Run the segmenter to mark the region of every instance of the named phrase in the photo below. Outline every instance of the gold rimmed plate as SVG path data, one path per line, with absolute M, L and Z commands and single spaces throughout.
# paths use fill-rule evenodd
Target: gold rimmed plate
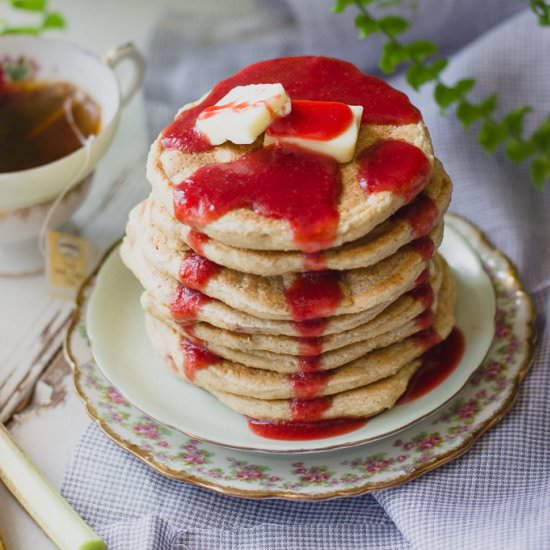
M 447 221 L 449 237 L 468 241 L 460 254 L 452 253 L 456 243 L 444 244 L 443 252 L 456 274 L 459 285 L 459 304 L 457 310 L 459 325 L 466 334 L 467 348 L 475 352 L 468 368 L 468 358 L 454 373 L 461 371 L 461 377 L 452 381 L 451 377 L 437 389 L 442 393 L 430 397 L 422 412 L 403 411 L 398 414 L 396 424 L 380 423 L 378 435 L 355 433 L 347 434 L 343 442 L 323 440 L 293 449 L 311 451 L 338 445 L 351 445 L 369 440 L 374 441 L 362 446 L 315 454 L 270 455 L 228 448 L 197 439 L 197 421 L 187 431 L 195 436 L 188 436 L 172 426 L 178 422 L 159 422 L 142 412 L 147 406 L 135 407 L 124 395 L 131 397 L 126 383 L 114 378 L 112 371 L 106 371 L 107 377 L 99 369 L 91 347 L 86 323 L 91 319 L 90 299 L 98 280 L 95 276 L 82 288 L 77 309 L 67 336 L 66 351 L 74 369 L 76 387 L 90 412 L 112 439 L 159 471 L 174 478 L 189 481 L 230 494 L 243 496 L 318 499 L 358 493 L 401 483 L 441 464 L 464 452 L 481 433 L 500 418 L 511 404 L 530 361 L 533 343 L 533 316 L 531 304 L 510 262 L 489 244 L 473 225 L 455 216 L 448 216 Z M 460 258 L 472 254 L 481 272 L 478 277 L 469 275 Z M 122 300 L 119 287 L 117 306 L 110 300 L 110 328 L 123 322 L 114 316 Z M 94 351 L 104 366 L 109 357 L 96 350 L 98 331 L 93 332 Z M 496 297 L 496 334 L 491 344 L 494 327 L 494 311 L 491 307 L 492 296 Z M 212 402 L 206 407 L 221 406 L 202 391 L 188 387 Z M 206 409 L 189 408 L 198 418 L 208 414 Z M 128 341 L 118 344 L 120 353 L 125 353 Z M 473 371 L 485 355 L 489 349 L 480 369 L 472 376 Z M 474 303 L 482 306 L 473 313 L 467 313 Z M 365 428 L 387 415 L 390 411 L 370 421 Z M 273 442 L 266 440 L 269 447 L 260 450 L 273 450 Z M 479 283 L 484 277 L 488 283 L 488 288 Z M 179 382 L 167 373 L 172 385 Z M 237 446 L 259 448 L 245 443 Z

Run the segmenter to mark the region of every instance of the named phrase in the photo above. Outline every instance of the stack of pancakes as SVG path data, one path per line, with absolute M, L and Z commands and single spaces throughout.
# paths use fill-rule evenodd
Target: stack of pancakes
M 423 353 L 447 337 L 454 326 L 455 289 L 450 270 L 437 250 L 443 235 L 443 217 L 451 197 L 452 183 L 433 153 L 427 131 L 422 122 L 393 125 L 361 124 L 355 159 L 339 167 L 342 187 L 336 205 L 339 220 L 330 247 L 312 252 L 297 243 L 287 220 L 270 217 L 251 208 L 235 208 L 200 228 L 175 217 L 174 200 L 178 185 L 206 166 L 232 162 L 262 146 L 262 135 L 251 146 L 226 143 L 203 152 L 188 152 L 166 147 L 162 133 L 151 148 L 147 172 L 152 188 L 151 195 L 131 212 L 121 251 L 123 260 L 145 287 L 142 301 L 148 334 L 154 346 L 175 374 L 211 393 L 228 406 L 249 417 L 270 421 L 308 421 L 346 417 L 369 417 L 394 406 L 421 365 Z M 424 182 L 410 181 L 409 192 L 382 191 L 370 194 L 359 184 L 359 158 L 370 146 L 385 141 L 405 141 L 421 150 L 431 166 Z

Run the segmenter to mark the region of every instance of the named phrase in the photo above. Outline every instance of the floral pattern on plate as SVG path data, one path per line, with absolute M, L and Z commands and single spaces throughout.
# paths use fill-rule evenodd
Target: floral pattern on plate
M 354 448 L 306 455 L 270 455 L 229 449 L 189 438 L 180 432 L 156 422 L 131 405 L 105 378 L 94 363 L 84 323 L 87 299 L 93 287 L 93 279 L 84 285 L 66 341 L 66 354 L 74 369 L 75 386 L 91 415 L 115 442 L 160 472 L 173 478 L 191 482 L 231 495 L 253 497 L 272 497 L 312 500 L 357 494 L 403 483 L 455 458 L 465 452 L 482 433 L 501 419 L 513 403 L 519 387 L 531 364 L 535 336 L 533 307 L 514 268 L 508 259 L 491 245 L 474 225 L 459 216 L 448 215 L 446 221 L 462 234 L 479 255 L 495 289 L 497 306 L 495 338 L 484 362 L 457 396 L 441 410 L 391 437 Z

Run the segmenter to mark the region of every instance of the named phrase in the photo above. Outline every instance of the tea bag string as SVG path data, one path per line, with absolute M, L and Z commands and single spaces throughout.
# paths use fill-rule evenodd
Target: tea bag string
M 69 126 L 84 149 L 84 160 L 74 177 L 70 178 L 65 186 L 50 206 L 47 212 L 41 227 L 39 235 L 39 247 L 41 255 L 45 260 L 47 249 L 47 233 L 53 216 L 75 183 L 79 182 L 81 178 L 88 168 L 91 156 L 92 145 L 96 137 L 93 133 L 86 138 L 80 130 L 74 119 L 72 108 L 72 103 L 75 97 L 74 93 L 64 101 L 63 107 Z

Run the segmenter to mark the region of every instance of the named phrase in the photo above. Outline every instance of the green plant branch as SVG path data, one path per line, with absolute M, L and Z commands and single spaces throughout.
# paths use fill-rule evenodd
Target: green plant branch
M 544 26 L 550 26 L 550 5 L 544 0 L 529 0 L 530 9 L 534 12 L 538 19 L 539 25 Z
M 403 17 L 392 15 L 374 18 L 367 8 L 374 0 L 338 0 L 332 9 L 336 14 L 353 5 L 359 11 L 354 23 L 359 32 L 359 39 L 364 39 L 375 33 L 383 35 L 386 39 L 379 64 L 381 70 L 388 75 L 394 73 L 401 64 L 407 64 L 406 79 L 410 86 L 417 91 L 428 82 L 434 84 L 433 93 L 436 102 L 440 107 L 443 114 L 452 106 L 456 115 L 466 129 L 478 122 L 478 140 L 487 152 L 493 153 L 501 146 L 507 157 L 515 163 L 529 162 L 531 176 L 537 188 L 541 189 L 546 181 L 550 179 L 550 116 L 528 137 L 524 136 L 523 128 L 526 115 L 533 110 L 530 106 L 522 106 L 499 118 L 495 117 L 498 101 L 496 93 L 476 103 L 468 99 L 468 95 L 476 85 L 476 80 L 470 78 L 460 80 L 452 85 L 446 84 L 440 76 L 448 63 L 447 59 L 434 57 L 440 49 L 433 42 L 426 40 L 405 43 L 396 38 L 409 28 L 409 22 Z M 539 24 L 544 24 L 545 18 L 550 18 L 550 7 L 542 0 L 531 0 L 530 5 L 539 18 Z
M 62 29 L 66 27 L 66 23 L 64 17 L 58 12 L 48 10 L 48 4 L 47 0 L 7 0 L 7 3 L 14 9 L 29 12 L 33 12 L 40 15 L 40 20 L 38 24 L 32 25 L 15 26 L 4 20 L 0 20 L 0 35 L 23 34 L 38 35 L 45 31 L 55 29 Z

